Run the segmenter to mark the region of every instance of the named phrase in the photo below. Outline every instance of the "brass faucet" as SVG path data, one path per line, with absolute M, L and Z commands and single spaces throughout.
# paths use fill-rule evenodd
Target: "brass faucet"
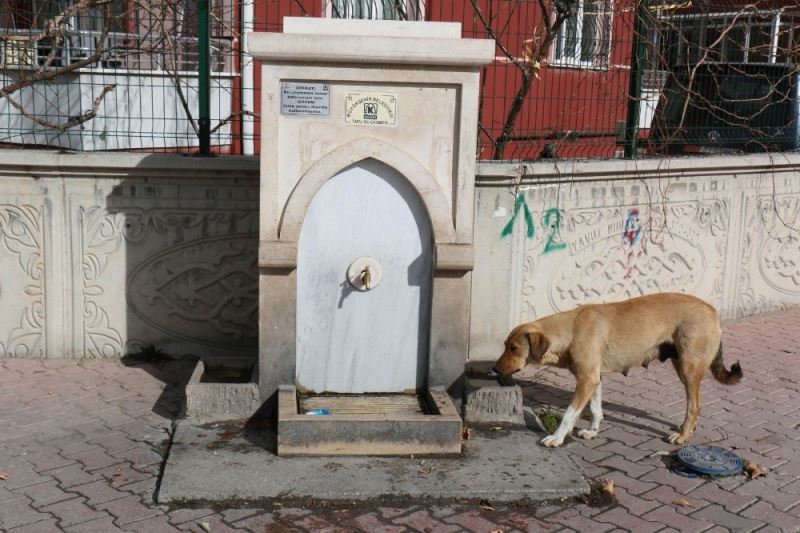
M 369 266 L 365 266 L 360 275 L 360 278 L 364 286 L 367 291 L 371 289 L 371 272 Z

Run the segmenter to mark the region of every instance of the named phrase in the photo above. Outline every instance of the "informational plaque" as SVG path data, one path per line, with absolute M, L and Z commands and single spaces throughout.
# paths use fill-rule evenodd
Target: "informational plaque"
M 397 107 L 397 95 L 380 92 L 358 92 L 356 93 L 347 93 L 345 101 L 345 123 L 357 125 L 369 125 L 392 126 L 396 125 Z
M 281 114 L 297 116 L 330 116 L 330 84 L 325 82 L 281 81 Z

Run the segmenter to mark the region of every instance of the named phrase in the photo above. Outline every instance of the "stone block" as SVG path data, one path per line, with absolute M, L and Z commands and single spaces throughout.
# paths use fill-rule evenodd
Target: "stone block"
M 199 360 L 186 387 L 186 415 L 196 423 L 202 424 L 216 421 L 247 418 L 257 411 L 261 404 L 257 382 L 257 373 L 251 366 L 241 361 L 226 362 L 226 367 L 217 366 L 221 363 L 210 363 Z M 236 375 L 246 375 L 246 382 L 229 382 L 236 379 Z M 221 370 L 213 373 L 212 369 Z M 220 377 L 215 378 L 214 374 Z
M 489 377 L 487 369 L 472 367 L 467 373 L 465 392 L 464 420 L 468 423 L 477 424 L 515 424 L 524 425 L 523 400 L 521 388 L 510 379 L 506 379 L 499 377 Z

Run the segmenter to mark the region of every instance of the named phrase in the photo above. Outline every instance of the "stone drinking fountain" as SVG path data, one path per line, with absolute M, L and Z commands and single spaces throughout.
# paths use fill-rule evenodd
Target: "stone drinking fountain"
M 473 219 L 479 68 L 494 59 L 494 41 L 461 38 L 461 24 L 441 23 L 285 18 L 283 33 L 252 34 L 249 41 L 251 54 L 262 63 L 261 129 L 260 290 L 258 386 L 261 400 L 278 404 L 278 455 L 319 454 L 330 455 L 459 454 L 461 445 L 460 401 L 468 347 L 471 279 L 473 260 Z

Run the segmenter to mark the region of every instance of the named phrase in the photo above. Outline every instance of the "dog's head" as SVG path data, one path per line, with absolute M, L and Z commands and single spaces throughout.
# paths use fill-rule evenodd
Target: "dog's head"
M 520 370 L 530 363 L 540 363 L 543 355 L 547 352 L 550 345 L 548 338 L 542 333 L 529 327 L 520 326 L 511 331 L 505 342 L 505 349 L 494 366 L 494 371 L 506 377 Z

